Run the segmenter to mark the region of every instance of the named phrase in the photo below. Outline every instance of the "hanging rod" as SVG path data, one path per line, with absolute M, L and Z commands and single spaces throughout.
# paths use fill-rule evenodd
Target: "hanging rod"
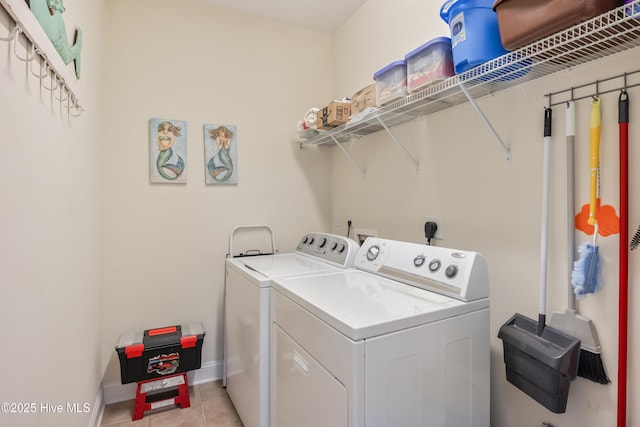
M 8 48 L 18 60 L 27 64 L 31 74 L 39 80 L 41 89 L 45 89 L 51 93 L 51 101 L 59 101 L 61 115 L 65 108 L 67 112 L 67 120 L 71 117 L 78 117 L 84 110 L 80 103 L 76 91 L 78 80 L 74 73 L 63 61 L 39 23 L 24 0 L 0 0 L 1 4 L 14 23 L 14 28 L 10 33 L 9 37 L 0 37 L 0 42 L 6 42 L 13 45 Z M 27 51 L 22 57 L 16 49 L 21 34 L 27 39 Z M 33 62 L 40 63 L 40 71 L 37 75 L 33 70 Z M 47 87 L 44 83 L 45 78 L 51 75 L 51 86 Z M 56 89 L 60 92 L 59 96 L 53 94 Z
M 631 88 L 640 86 L 640 70 L 636 70 L 603 79 L 600 79 L 559 91 L 549 93 L 544 95 L 548 100 L 548 107 L 560 105 L 570 101 L 576 101 Z M 553 101 L 553 97 L 557 97 L 561 95 L 561 101 Z M 632 82 L 632 77 L 638 77 L 637 81 Z M 584 89 L 589 89 L 585 94 Z M 611 84 L 617 84 L 612 87 Z

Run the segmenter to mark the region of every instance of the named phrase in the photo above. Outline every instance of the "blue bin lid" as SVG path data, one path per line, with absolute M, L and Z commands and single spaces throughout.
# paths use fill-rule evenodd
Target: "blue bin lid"
M 440 10 L 440 15 L 443 20 L 447 23 L 449 23 L 451 17 L 450 12 L 452 8 L 460 8 L 460 7 L 469 9 L 472 8 L 488 8 L 493 10 L 493 6 L 494 0 L 447 0 L 442 6 Z
M 451 39 L 448 37 L 439 37 L 431 40 L 419 47 L 413 50 L 405 55 L 405 60 L 409 61 L 408 60 L 421 53 L 428 48 L 434 45 L 444 43 L 449 45 L 449 48 L 451 48 Z
M 387 72 L 393 68 L 400 66 L 406 67 L 406 61 L 404 60 L 398 60 L 389 64 L 375 73 L 373 77 L 375 81 L 381 75 Z

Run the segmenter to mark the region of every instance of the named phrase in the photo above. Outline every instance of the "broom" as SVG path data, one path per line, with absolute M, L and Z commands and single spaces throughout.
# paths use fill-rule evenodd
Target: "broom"
M 553 313 L 550 323 L 551 326 L 581 340 L 580 356 L 577 375 L 599 383 L 606 384 L 610 383 L 600 356 L 600 347 L 595 328 L 591 320 L 580 315 L 576 308 L 576 298 L 571 283 L 572 272 L 571 267 L 574 263 L 575 241 L 574 212 L 574 150 L 575 128 L 575 103 L 572 101 L 567 103 L 566 115 L 567 155 L 567 212 L 569 281 L 568 292 L 568 309 L 563 313 Z

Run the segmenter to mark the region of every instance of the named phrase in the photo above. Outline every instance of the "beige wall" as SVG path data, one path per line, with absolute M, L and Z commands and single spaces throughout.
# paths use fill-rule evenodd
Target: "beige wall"
M 81 98 L 86 112 L 69 123 L 32 78 L 1 42 L 0 114 L 4 124 L 0 185 L 3 202 L 0 211 L 0 265 L 1 279 L 0 320 L 5 328 L 0 377 L 2 402 L 94 402 L 105 370 L 104 382 L 119 381 L 113 347 L 122 331 L 200 320 L 207 331 L 202 362 L 220 362 L 223 262 L 233 225 L 263 223 L 273 226 L 280 251 L 290 251 L 302 234 L 313 229 L 345 233 L 344 217 L 352 214 L 356 228 L 376 229 L 382 237 L 423 242 L 422 227 L 427 216 L 443 217 L 445 239 L 437 244 L 481 251 L 489 260 L 492 298 L 492 427 L 532 426 L 548 420 L 556 425 L 612 426 L 615 420 L 617 357 L 617 236 L 599 239 L 604 265 L 605 289 L 581 302 L 578 308 L 598 327 L 605 365 L 614 383 L 604 387 L 579 378 L 572 383 L 567 414 L 554 416 L 505 381 L 498 327 L 515 312 L 536 317 L 538 288 L 543 94 L 639 67 L 637 51 L 518 87 L 478 102 L 511 148 L 514 160 L 506 163 L 503 151 L 469 105 L 459 106 L 395 128 L 394 132 L 421 164 L 418 173 L 385 134 L 379 133 L 345 146 L 367 171 L 366 180 L 339 149 L 297 148 L 293 141 L 294 125 L 308 107 L 351 94 L 367 84 L 378 69 L 448 29 L 438 17 L 439 2 L 370 0 L 333 36 L 229 12 L 198 0 L 176 4 L 164 0 L 110 1 L 89 6 L 78 0 L 65 0 L 68 15 L 85 29 Z M 149 184 L 149 119 L 155 116 L 188 121 L 188 184 Z M 559 106 L 554 121 L 549 313 L 565 309 L 564 150 L 564 116 Z M 203 123 L 236 124 L 239 134 L 239 183 L 236 187 L 204 185 Z M 617 136 L 615 94 L 603 96 L 603 203 L 617 205 Z M 587 101 L 578 102 L 578 205 L 587 201 Z M 86 425 L 91 414 L 50 416 L 11 417 L 10 425 Z M 640 201 L 634 199 L 633 183 L 639 180 L 633 165 L 639 154 L 631 147 L 631 233 L 638 225 Z M 640 371 L 630 364 L 629 402 L 638 401 Z M 637 327 L 640 296 L 631 289 L 630 331 Z M 632 139 L 640 130 L 633 118 L 635 91 L 631 89 Z M 0 16 L 0 38 L 12 25 L 3 12 Z M 631 336 L 629 360 L 637 359 L 639 343 Z M 640 418 L 638 409 L 629 405 L 629 426 Z M 632 252 L 630 282 L 640 273 Z M 108 27 L 105 50 L 100 35 Z
M 537 319 L 539 282 L 543 108 L 547 104 L 543 94 L 640 68 L 638 51 L 520 86 L 479 101 L 480 106 L 511 149 L 513 160 L 507 163 L 501 147 L 469 104 L 442 111 L 392 129 L 395 135 L 420 162 L 419 173 L 385 133 L 378 133 L 345 145 L 355 160 L 366 169 L 366 179 L 339 149 L 332 149 L 332 229 L 336 232 L 345 232 L 344 217 L 353 215 L 354 227 L 378 230 L 378 236 L 425 243 L 423 225 L 428 216 L 442 216 L 444 237 L 437 245 L 480 251 L 487 258 L 490 270 L 491 288 L 491 375 L 492 427 L 535 426 L 547 420 L 557 426 L 591 426 L 614 425 L 616 417 L 618 277 L 618 235 L 598 239 L 603 261 L 604 287 L 599 293 L 579 302 L 579 308 L 583 315 L 593 320 L 600 336 L 603 360 L 614 384 L 603 386 L 578 377 L 572 384 L 566 415 L 554 415 L 506 381 L 502 356 L 502 343 L 497 337 L 499 327 L 516 311 Z M 435 36 L 448 35 L 439 18 L 439 2 L 394 1 L 370 0 L 335 35 L 335 95 L 354 92 L 366 84 L 373 72 Z M 555 107 L 553 128 L 548 313 L 566 309 L 567 285 L 565 206 L 565 166 L 564 107 Z M 618 206 L 618 154 L 617 93 L 603 96 L 602 181 L 602 203 Z M 577 206 L 588 202 L 588 133 L 589 101 L 579 101 L 577 105 Z M 630 233 L 634 234 L 640 215 L 640 200 L 634 197 L 633 183 L 639 182 L 638 171 L 633 167 L 640 155 L 632 145 Z M 640 295 L 631 286 L 630 331 L 639 326 Z M 640 371 L 630 363 L 629 402 L 638 401 L 637 391 L 640 387 Z M 630 283 L 640 274 L 640 266 L 635 253 L 631 253 Z M 638 359 L 640 345 L 631 332 L 629 360 Z M 629 426 L 640 422 L 640 410 L 629 404 Z M 640 134 L 640 126 L 632 113 L 631 136 Z M 578 231 L 577 244 L 585 242 L 589 237 Z M 351 51 L 360 57 L 357 62 L 350 59 Z M 632 112 L 634 95 L 640 94 L 630 89 Z M 365 37 L 363 22 L 369 27 Z
M 102 377 L 100 362 L 100 260 L 99 245 L 101 205 L 100 178 L 101 174 L 100 150 L 102 57 L 102 11 L 100 2 L 90 5 L 80 0 L 66 0 L 65 22 L 71 30 L 78 22 L 84 30 L 82 57 L 82 77 L 77 92 L 85 110 L 81 117 L 67 119 L 66 109 L 60 110 L 58 101 L 52 101 L 49 92 L 40 90 L 39 81 L 9 50 L 11 45 L 0 41 L 0 114 L 2 125 L 0 180 L 0 322 L 3 332 L 3 342 L 0 354 L 0 402 L 36 403 L 36 414 L 0 414 L 0 424 L 15 426 L 86 426 L 94 413 L 78 414 L 46 414 L 41 410 L 40 403 L 62 404 L 66 413 L 66 403 L 89 403 L 93 412 Z M 5 37 L 14 23 L 0 7 L 0 37 Z M 21 37 L 17 52 L 21 57 L 25 56 L 25 40 Z
M 235 225 L 264 223 L 273 227 L 280 251 L 291 251 L 304 232 L 328 229 L 330 215 L 329 150 L 299 150 L 292 140 L 296 124 L 309 106 L 329 102 L 331 89 L 331 36 L 238 14 L 199 1 L 173 2 L 165 0 L 110 0 L 107 4 L 107 26 L 111 29 L 106 52 L 105 107 L 106 130 L 102 136 L 105 177 L 103 251 L 104 269 L 102 357 L 107 381 L 119 380 L 114 348 L 120 332 L 202 320 L 207 333 L 203 350 L 203 363 L 222 360 L 222 303 L 225 256 L 230 232 Z M 188 184 L 149 184 L 149 119 L 153 117 L 188 121 Z M 205 185 L 204 170 L 203 125 L 209 123 L 237 125 L 239 185 Z

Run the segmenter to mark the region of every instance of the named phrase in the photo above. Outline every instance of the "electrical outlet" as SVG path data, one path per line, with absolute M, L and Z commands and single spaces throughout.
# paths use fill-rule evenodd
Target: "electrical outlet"
M 443 233 L 443 221 L 442 217 L 438 217 L 432 216 L 427 218 L 425 222 L 434 222 L 437 224 L 437 228 L 436 232 L 434 236 L 434 239 L 440 240 L 444 240 Z

